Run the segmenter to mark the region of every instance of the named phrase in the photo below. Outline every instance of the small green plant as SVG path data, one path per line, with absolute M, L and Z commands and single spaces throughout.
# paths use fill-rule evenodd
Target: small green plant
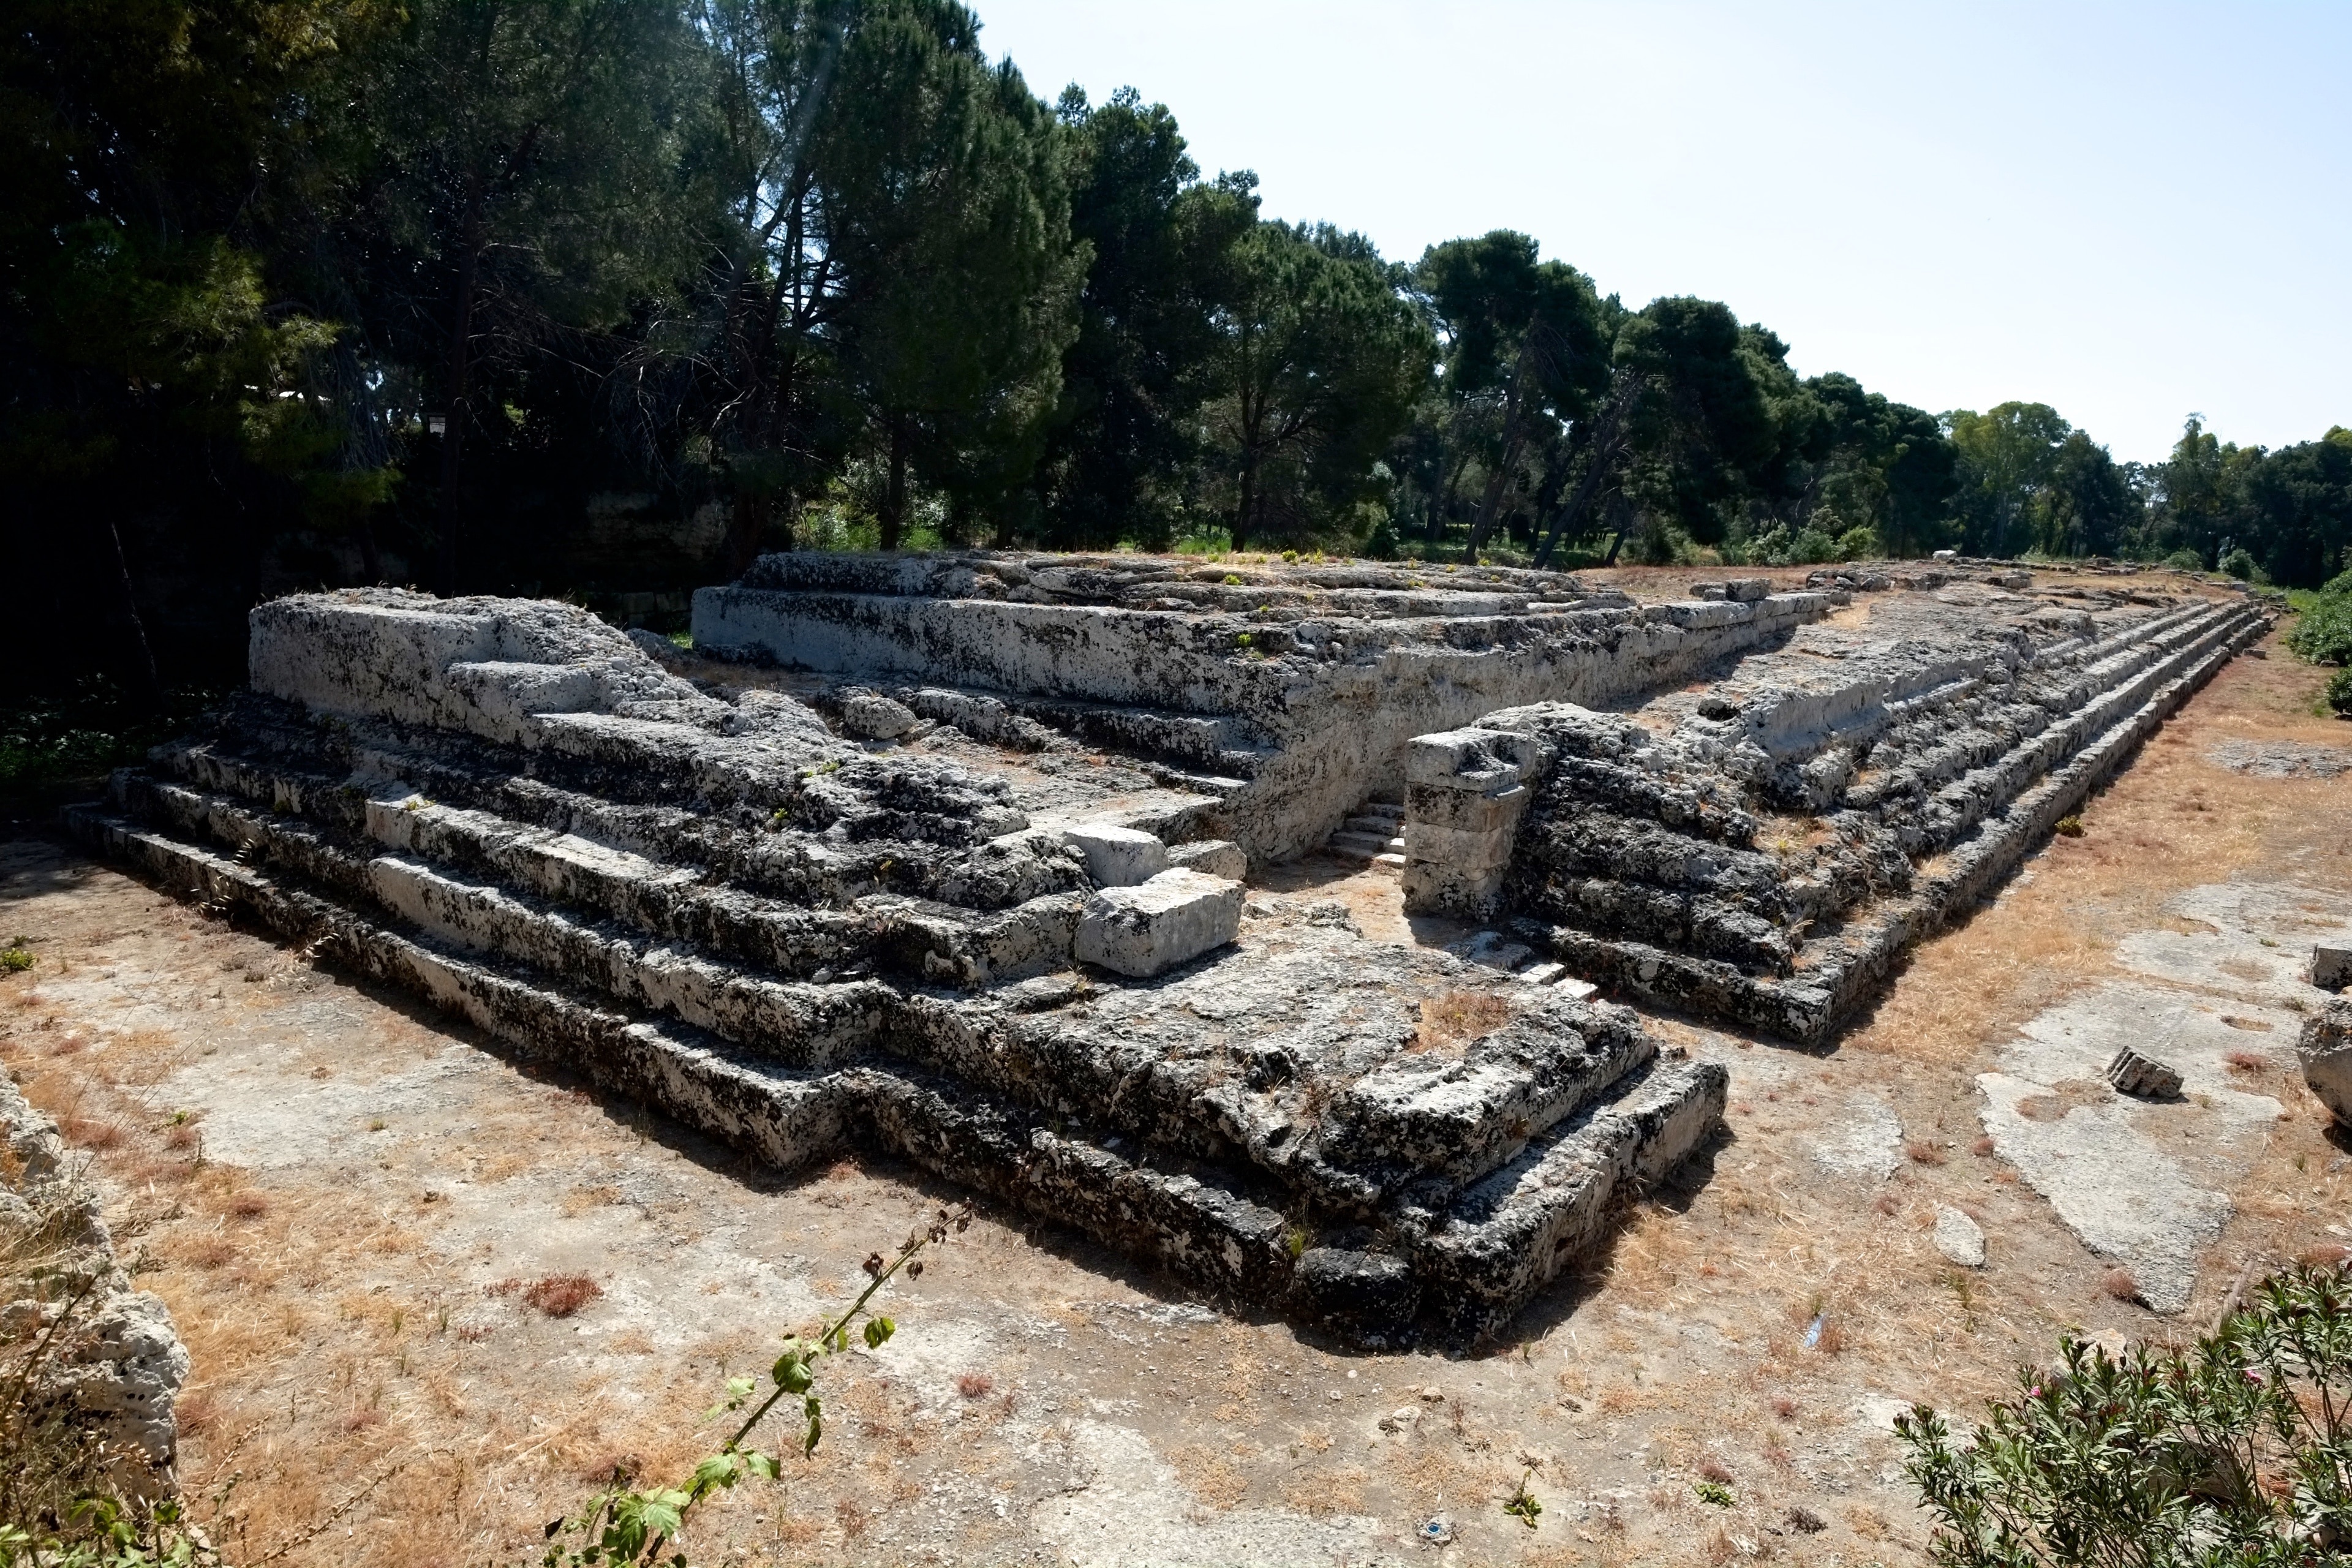
M 664 1559 L 663 1552 L 683 1531 L 693 1510 L 712 1496 L 750 1479 L 775 1481 L 782 1470 L 776 1455 L 746 1446 L 755 1430 L 782 1402 L 798 1400 L 800 1412 L 799 1449 L 804 1461 L 814 1457 L 823 1436 L 823 1405 L 815 1382 L 824 1358 L 849 1351 L 853 1329 L 866 1348 L 877 1350 L 896 1333 L 895 1321 L 869 1310 L 876 1294 L 903 1268 L 911 1279 L 923 1272 L 919 1253 L 968 1228 L 972 1212 L 968 1204 L 956 1210 L 940 1209 L 933 1221 L 911 1233 L 889 1259 L 876 1252 L 864 1260 L 869 1284 L 842 1313 L 824 1323 L 814 1337 L 788 1336 L 768 1374 L 769 1392 L 753 1405 L 761 1380 L 749 1377 L 730 1378 L 725 1400 L 708 1413 L 713 1417 L 749 1410 L 722 1446 L 677 1483 L 634 1489 L 631 1477 L 616 1473 L 613 1484 L 589 1500 L 578 1512 L 549 1522 L 542 1568 L 648 1568 L 656 1563 L 684 1568 L 688 1560 L 682 1551 Z
M 1518 1519 L 1530 1531 L 1538 1529 L 1538 1518 L 1543 1510 L 1540 1502 L 1532 1493 L 1529 1487 L 1532 1470 L 1525 1473 L 1516 1491 L 1503 1505 L 1503 1511 Z
M 1220 580 L 1223 585 L 1242 585 L 1243 580 L 1238 574 L 1228 573 Z
M 2324 699 L 2330 710 L 2340 717 L 2352 718 L 2352 667 L 2337 670 L 2330 679 L 2325 689 Z
M 1728 1508 L 1736 1505 L 1736 1495 L 1730 1488 L 1717 1481 L 1701 1480 L 1694 1484 L 1694 1491 L 1699 1500 L 1711 1506 Z
M 1943 1417 L 1923 1405 L 1897 1419 L 1896 1431 L 1910 1452 L 1905 1468 L 1936 1524 L 1932 1558 L 1953 1568 L 2053 1568 L 2126 1563 L 2153 1568 L 2274 1568 L 2336 1562 L 2352 1538 L 2352 1276 L 2341 1266 L 2300 1264 L 2258 1287 L 2252 1303 L 2188 1349 L 2136 1348 L 2120 1357 L 2070 1337 L 2063 1340 L 2058 1368 L 2021 1370 L 2017 1396 L 1993 1405 L 1987 1421 L 1958 1445 Z
M 21 937 L 17 942 L 0 951 L 0 971 L 10 973 L 22 973 L 34 967 L 37 961 L 37 957 L 25 944 Z
M 2070 815 L 2059 819 L 2055 826 L 2055 831 L 2060 837 L 2079 837 L 2084 833 L 2084 825 L 2080 815 Z

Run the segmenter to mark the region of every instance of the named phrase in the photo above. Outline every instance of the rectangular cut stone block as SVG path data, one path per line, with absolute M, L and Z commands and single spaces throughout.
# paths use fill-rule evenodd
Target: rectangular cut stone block
M 1094 896 L 1080 917 L 1074 951 L 1077 960 L 1134 977 L 1151 977 L 1233 942 L 1238 935 L 1244 893 L 1240 883 L 1179 868 L 1162 872 L 1139 885 L 1108 888 Z
M 2311 984 L 2323 989 L 2340 990 L 2352 985 L 2352 948 L 2315 945 L 2311 966 Z
M 1202 840 L 1170 847 L 1169 857 L 1171 867 L 1197 871 L 1206 875 L 1239 881 L 1246 877 L 1249 858 L 1241 847 L 1227 840 Z
M 1524 785 L 1515 785 L 1497 794 L 1454 789 L 1438 785 L 1416 784 L 1408 789 L 1408 821 L 1458 832 L 1479 834 L 1513 831 L 1526 808 L 1531 794 Z
M 1544 764 L 1543 747 L 1534 736 L 1474 727 L 1412 737 L 1406 749 L 1406 775 L 1410 784 L 1448 785 L 1455 788 L 1500 794 L 1541 771 Z
M 1454 829 L 1415 821 L 1407 823 L 1404 834 L 1407 856 L 1411 860 L 1434 862 L 1465 871 L 1478 871 L 1507 865 L 1513 846 L 1513 835 L 1507 827 L 1483 832 Z
M 1062 829 L 1065 842 L 1079 849 L 1085 858 L 1088 875 L 1099 888 L 1126 887 L 1140 884 L 1171 868 L 1169 847 L 1154 835 L 1132 828 L 1102 823 L 1081 823 Z

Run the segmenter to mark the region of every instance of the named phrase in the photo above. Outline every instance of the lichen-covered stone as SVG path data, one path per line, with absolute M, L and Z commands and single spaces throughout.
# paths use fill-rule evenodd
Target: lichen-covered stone
M 2334 999 L 2307 1016 L 2300 1031 L 2297 1047 L 2298 1059 L 2305 1083 L 2338 1123 L 2352 1128 L 2352 997 Z
M 0 1075 L 0 1138 L 6 1144 L 5 1182 L 0 1184 L 0 1224 L 15 1231 L 42 1233 L 53 1256 L 45 1268 L 45 1281 L 9 1281 L 32 1292 L 0 1306 L 0 1331 L 14 1341 L 52 1327 L 87 1280 L 90 1286 L 24 1390 L 11 1392 L 26 1406 L 61 1403 L 106 1448 L 117 1483 L 137 1495 L 168 1490 L 178 1436 L 174 1403 L 192 1366 L 165 1304 L 151 1293 L 133 1289 L 100 1214 L 98 1196 L 83 1177 L 51 1119 L 31 1108 L 13 1082 Z

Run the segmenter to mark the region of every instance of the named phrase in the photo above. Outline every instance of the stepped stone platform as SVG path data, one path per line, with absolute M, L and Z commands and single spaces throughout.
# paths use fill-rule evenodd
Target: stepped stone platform
M 1606 705 L 1690 680 L 1728 657 L 1773 644 L 1833 608 L 1829 593 L 1764 595 L 1750 602 L 1638 604 L 1621 592 L 1589 589 L 1571 574 L 1499 568 L 1451 569 L 1364 563 L 1239 565 L 1131 555 L 1028 557 L 979 551 L 953 556 L 882 556 L 797 552 L 763 556 L 738 584 L 698 590 L 692 600 L 695 645 L 895 689 L 887 694 L 918 715 L 960 725 L 978 707 L 1136 756 L 1167 786 L 1211 798 L 1202 820 L 1255 858 L 1280 859 L 1326 842 L 1365 799 L 1399 797 L 1405 744 L 1414 735 L 1459 726 L 1497 709 L 1546 700 Z
M 791 1170 L 864 1145 L 1106 1240 L 1219 1302 L 1281 1313 L 1360 1344 L 1464 1343 L 1492 1333 L 1720 1124 L 1727 1075 L 1658 1047 L 1633 1014 L 1439 951 L 1366 941 L 1341 905 L 1273 897 L 1244 887 L 1250 852 L 1219 827 L 1253 822 L 1258 845 L 1305 840 L 1319 809 L 1194 787 L 1188 774 L 1073 758 L 1115 721 L 1146 750 L 1224 716 L 929 684 L 886 691 L 877 676 L 794 691 L 677 679 L 635 640 L 565 605 L 359 590 L 278 600 L 252 612 L 249 690 L 68 819 L 109 856 L 356 973 L 413 991 L 530 1057 L 561 1064 Z M 1681 628 L 1620 605 L 1560 614 L 1538 630 L 1483 602 L 1479 616 L 1335 619 L 1366 644 L 1360 668 L 1333 654 L 1236 649 L 1226 628 L 1292 625 L 1205 611 L 1194 668 L 1230 664 L 1233 689 L 1273 715 L 1352 683 L 1401 680 L 1442 711 L 1435 664 L 1473 674 L 1480 658 L 1604 671 L 1612 656 L 1680 670 Z
M 2271 612 L 2246 598 L 2069 586 L 2030 595 L 2031 573 L 2004 568 L 1872 602 L 1866 615 L 1802 628 L 1781 647 L 1744 659 L 1715 679 L 1606 712 L 1564 701 L 1490 712 L 1473 725 L 1414 739 L 1409 762 L 1404 888 L 1408 908 L 1495 922 L 1531 948 L 1617 994 L 1716 1016 L 1801 1043 L 1823 1042 L 1866 1004 L 1905 947 L 1990 890 L 2229 658 L 2267 631 Z
M 2011 563 L 1937 563 L 1786 593 L 1754 576 L 1696 582 L 1644 600 L 1551 572 L 976 553 L 767 556 L 741 583 L 695 595 L 695 658 L 562 605 L 363 590 L 284 598 L 252 612 L 251 689 L 68 819 L 109 855 L 358 973 L 409 989 L 509 1044 L 662 1109 L 785 1170 L 869 1147 L 1104 1240 L 1220 1303 L 1284 1315 L 1365 1346 L 1466 1343 L 1495 1332 L 1721 1126 L 1726 1072 L 1661 1047 L 1608 992 L 1817 1043 L 1861 1008 L 1906 944 L 1994 883 L 2267 620 L 2248 600 L 2102 578 L 2044 586 Z M 1251 886 L 1252 867 L 1312 851 L 1400 878 L 1404 909 L 1438 916 L 1409 940 L 1368 940 L 1344 905 Z

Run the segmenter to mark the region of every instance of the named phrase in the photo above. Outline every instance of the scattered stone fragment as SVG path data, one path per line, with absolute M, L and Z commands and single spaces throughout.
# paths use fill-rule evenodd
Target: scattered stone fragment
M 1933 1233 L 1934 1243 L 1939 1252 L 1953 1264 L 1970 1268 L 1983 1268 L 1986 1261 L 1985 1237 L 1979 1226 L 1963 1211 L 1948 1205 L 1939 1205 Z
M 890 698 L 862 689 L 851 688 L 840 694 L 840 710 L 843 731 L 856 738 L 875 740 L 896 740 L 918 727 L 921 721 L 910 708 Z
M 1165 870 L 1140 884 L 1108 887 L 1087 902 L 1076 930 L 1075 955 L 1079 961 L 1139 979 L 1155 976 L 1233 942 L 1238 936 L 1243 901 L 1241 884 L 1183 868 Z
M 2121 1093 L 2146 1100 L 2165 1100 L 2179 1098 L 2184 1081 L 2180 1073 L 2173 1068 L 2127 1047 L 2120 1048 L 2105 1070 L 2109 1083 Z
M 2305 1017 L 2297 1044 L 2298 1058 L 2306 1084 L 2340 1124 L 2352 1128 L 2352 996 L 2334 999 Z

